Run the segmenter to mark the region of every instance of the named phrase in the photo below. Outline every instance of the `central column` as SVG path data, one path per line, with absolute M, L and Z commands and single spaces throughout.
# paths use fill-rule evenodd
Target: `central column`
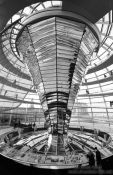
M 17 43 L 18 50 L 31 75 L 32 80 L 37 93 L 38 93 L 45 117 L 45 125 L 50 135 L 48 142 L 49 147 L 49 151 L 55 152 L 57 154 L 61 154 L 65 152 L 64 137 L 67 133 L 69 125 L 71 114 L 72 109 L 77 95 L 79 90 L 79 87 L 86 72 L 86 69 L 93 53 L 98 46 L 98 41 L 95 36 L 92 32 L 87 25 L 82 22 L 78 22 L 58 17 L 53 17 L 42 21 L 29 24 L 25 26 L 18 38 Z

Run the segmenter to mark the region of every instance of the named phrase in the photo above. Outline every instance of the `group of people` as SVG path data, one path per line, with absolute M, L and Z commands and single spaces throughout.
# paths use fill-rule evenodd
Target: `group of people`
M 87 156 L 89 160 L 89 166 L 91 167 L 95 167 L 95 166 L 100 168 L 102 164 L 101 155 L 100 151 L 96 148 L 98 147 L 95 147 L 95 153 L 94 153 L 90 150 L 88 154 L 87 155 Z

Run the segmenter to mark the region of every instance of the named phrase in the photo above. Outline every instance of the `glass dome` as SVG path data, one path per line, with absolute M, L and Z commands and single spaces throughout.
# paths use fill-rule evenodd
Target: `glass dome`
M 18 133 L 18 140 L 13 143 L 13 146 L 8 153 L 5 148 L 2 151 L 2 141 L 1 144 L 1 153 L 6 156 L 13 158 L 17 161 L 26 161 L 23 163 L 28 164 L 32 163 L 36 166 L 49 167 L 51 158 L 52 162 L 57 162 L 57 168 L 71 167 L 75 167 L 69 160 L 70 158 L 66 153 L 70 151 L 71 153 L 76 150 L 80 153 L 79 156 L 71 157 L 76 163 L 76 166 L 80 163 L 81 157 L 83 158 L 83 166 L 87 164 L 87 160 L 85 156 L 88 150 L 88 144 L 92 150 L 95 146 L 100 148 L 103 158 L 112 155 L 112 138 L 113 128 L 112 124 L 113 104 L 113 84 L 112 80 L 113 76 L 112 56 L 113 52 L 113 39 L 112 34 L 113 30 L 112 19 L 112 10 L 109 12 L 94 24 L 91 23 L 87 20 L 81 24 L 80 18 L 75 25 L 74 21 L 74 17 L 71 15 L 72 25 L 69 22 L 69 17 L 62 21 L 65 15 L 59 19 L 59 16 L 55 17 L 51 12 L 56 10 L 57 12 L 62 11 L 63 3 L 62 1 L 45 1 L 32 4 L 19 11 L 14 15 L 13 15 L 4 28 L 1 33 L 1 46 L 0 51 L 2 64 L 0 64 L 0 98 L 0 110 L 1 108 L 0 117 L 1 125 L 11 125 L 15 119 L 21 122 L 21 124 L 26 125 L 35 123 L 38 128 L 42 129 L 42 131 L 37 130 L 39 135 L 31 133 L 31 135 L 25 134 L 25 138 L 21 138 L 21 132 L 17 126 L 15 135 Z M 53 156 L 53 149 L 49 150 L 50 154 L 46 154 L 47 150 L 46 146 L 51 139 L 51 135 L 46 132 L 45 113 L 44 108 L 47 104 L 42 104 L 42 100 L 37 93 L 36 81 L 38 81 L 42 75 L 38 76 L 38 80 L 34 79 L 23 61 L 24 57 L 22 53 L 19 49 L 18 42 L 17 42 L 24 31 L 25 26 L 31 33 L 34 44 L 36 38 L 42 39 L 43 33 L 45 37 L 46 31 L 56 39 L 56 35 L 51 28 L 57 26 L 62 35 L 61 37 L 62 43 L 59 39 L 60 46 L 53 41 L 53 52 L 50 50 L 46 50 L 49 43 L 44 37 L 45 46 L 45 50 L 43 50 L 43 57 L 47 59 L 45 62 L 53 59 L 55 52 L 54 53 L 55 47 L 57 47 L 60 57 L 69 57 L 71 60 L 74 46 L 70 49 L 64 45 L 68 37 L 76 39 L 76 33 L 74 33 L 71 27 L 79 25 L 77 29 L 78 33 L 77 32 L 78 40 L 82 42 L 81 37 L 83 33 L 82 29 L 86 27 L 86 22 L 89 26 L 85 28 L 85 32 L 94 27 L 93 33 L 95 38 L 99 41 L 93 50 L 94 51 L 85 53 L 90 58 L 87 69 L 82 76 L 79 88 L 77 91 L 75 100 L 73 102 L 74 105 L 71 109 L 71 115 L 69 125 L 68 139 L 60 137 L 61 138 L 53 138 L 53 142 L 57 142 L 57 146 L 61 147 L 62 139 L 66 150 L 60 151 L 61 157 Z M 55 81 L 54 76 L 56 67 L 50 63 L 53 67 L 51 71 L 46 68 L 45 76 L 52 73 L 51 80 L 51 85 L 46 83 L 45 87 L 49 89 L 54 90 L 53 82 Z M 63 94 L 66 98 L 57 95 L 50 99 L 53 103 L 58 96 L 64 103 L 67 97 Z M 65 74 L 64 68 L 68 67 L 65 60 L 61 64 L 61 73 Z M 62 83 L 66 80 L 64 75 L 60 81 L 63 89 L 68 88 Z M 44 22 L 44 17 L 47 10 L 51 16 L 50 20 L 46 17 Z M 29 154 L 31 156 L 23 156 L 29 147 L 31 148 Z M 35 14 L 40 15 L 37 24 L 33 23 L 33 19 L 36 23 Z M 90 40 L 89 43 L 85 41 L 85 43 L 89 49 L 92 47 Z M 35 48 L 38 52 L 36 57 L 40 57 L 41 49 Z M 52 106 L 51 124 L 52 122 L 52 117 L 56 114 Z M 23 149 L 23 152 L 15 154 L 18 148 Z M 37 29 L 38 25 L 40 36 L 34 34 Z M 85 146 L 85 154 L 83 154 L 83 147 L 84 143 L 88 143 Z M 40 149 L 39 158 L 37 159 L 35 153 L 37 153 Z M 105 146 L 109 144 L 109 148 L 103 149 L 103 145 Z M 20 43 L 21 50 L 25 46 Z M 27 158 L 34 156 L 34 159 L 30 160 Z M 8 132 L 12 132 L 12 128 L 9 128 Z M 65 155 L 62 156 L 62 152 L 66 152 Z M 40 83 L 39 89 L 43 88 Z M 62 25 L 65 25 L 64 31 Z M 32 126 L 33 132 L 35 127 Z M 44 28 L 45 22 L 47 26 Z M 34 146 L 38 143 L 37 147 Z M 20 155 L 24 157 L 20 158 Z M 39 164 L 37 166 L 37 160 Z M 80 68 L 79 66 L 78 73 Z

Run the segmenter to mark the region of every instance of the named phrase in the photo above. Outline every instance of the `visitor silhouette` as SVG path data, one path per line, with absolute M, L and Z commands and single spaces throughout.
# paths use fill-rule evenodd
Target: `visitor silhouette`
M 99 150 L 98 151 L 97 147 L 95 147 L 96 160 L 97 167 L 101 167 L 101 154 Z
M 87 155 L 87 156 L 89 160 L 89 166 L 91 167 L 95 166 L 95 160 L 93 152 L 90 150 L 88 154 Z

